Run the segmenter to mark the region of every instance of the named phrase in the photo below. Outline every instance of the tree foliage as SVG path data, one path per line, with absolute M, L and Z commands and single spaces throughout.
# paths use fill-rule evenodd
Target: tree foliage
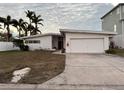
M 5 37 L 7 41 L 10 41 L 10 39 L 12 36 L 10 26 L 12 26 L 16 28 L 18 32 L 19 36 L 19 38 L 22 36 L 27 36 L 30 31 L 30 35 L 42 34 L 41 33 L 41 31 L 39 29 L 39 25 L 43 26 L 43 18 L 42 20 L 41 15 L 35 15 L 37 14 L 33 11 L 27 10 L 26 12 L 25 10 L 26 16 L 29 20 L 29 22 L 24 21 L 21 17 L 19 20 L 15 19 L 12 19 L 10 15 L 9 15 L 6 17 L 0 17 L 0 23 L 4 24 L 3 25 L 3 28 L 1 24 L 0 25 L 0 29 L 5 29 L 7 32 L 5 36 L 4 34 L 4 39 Z M 25 33 L 22 33 L 23 32 Z

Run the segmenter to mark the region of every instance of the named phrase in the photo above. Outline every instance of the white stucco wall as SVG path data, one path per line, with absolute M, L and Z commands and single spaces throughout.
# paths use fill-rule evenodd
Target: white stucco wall
M 98 38 L 103 39 L 104 49 L 105 50 L 109 49 L 109 35 L 105 35 L 95 34 L 88 34 L 84 33 L 86 34 L 80 33 L 66 33 L 65 35 L 66 39 L 65 37 L 65 43 L 66 53 L 70 53 L 71 51 L 70 46 L 68 46 L 67 47 L 67 43 L 70 45 L 70 39 L 73 38 L 94 38 L 98 39 L 100 39 Z M 79 45 L 80 47 L 80 44 Z
M 36 37 L 25 39 L 26 40 L 40 40 L 40 43 L 27 43 L 27 45 L 28 45 L 30 50 L 43 49 L 51 50 L 52 48 L 52 36 L 44 36 L 40 37 Z
M 14 45 L 13 42 L 0 42 L 0 51 L 4 51 L 15 50 L 19 50 L 19 48 Z
M 110 40 L 109 42 L 109 37 L 108 36 L 104 36 L 104 43 L 103 41 L 104 45 L 104 50 L 108 50 L 109 48 Z

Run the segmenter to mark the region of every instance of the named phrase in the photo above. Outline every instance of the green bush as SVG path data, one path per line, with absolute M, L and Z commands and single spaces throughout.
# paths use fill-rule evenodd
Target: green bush
M 114 49 L 111 49 L 104 51 L 109 54 L 116 54 L 116 51 Z
M 26 45 L 21 45 L 19 46 L 20 50 L 25 51 L 29 51 L 29 47 Z
M 65 53 L 65 49 L 63 47 L 62 49 L 62 53 Z
M 26 44 L 25 46 L 23 40 L 18 39 L 14 39 L 13 42 L 16 46 L 20 48 L 20 50 L 25 51 L 29 51 L 29 48 Z

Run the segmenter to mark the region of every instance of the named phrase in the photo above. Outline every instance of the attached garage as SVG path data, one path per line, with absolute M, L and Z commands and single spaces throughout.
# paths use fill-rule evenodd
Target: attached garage
M 80 30 L 64 29 L 60 29 L 60 31 L 62 34 L 64 38 L 63 37 L 65 52 L 68 53 L 104 53 L 105 51 L 105 50 L 109 49 L 109 37 L 113 37 L 112 36 L 117 34 L 114 32 L 108 32 L 88 31 Z
M 102 38 L 96 38 L 98 39 L 94 38 L 72 38 L 74 39 L 70 39 L 70 46 L 71 52 L 76 53 L 97 53 L 102 52 L 100 53 L 104 52 L 104 44 L 103 46 L 104 39 Z

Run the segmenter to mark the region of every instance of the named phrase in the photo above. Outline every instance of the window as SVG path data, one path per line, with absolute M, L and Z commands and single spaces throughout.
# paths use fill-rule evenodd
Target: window
M 34 40 L 33 43 L 40 43 L 40 40 Z
M 117 8 L 117 14 L 120 14 L 120 8 Z
M 36 44 L 40 43 L 40 40 L 26 40 L 25 43 L 28 44 L 28 43 L 31 44 Z
M 115 23 L 114 28 L 114 32 L 118 31 L 117 30 L 117 27 Z

